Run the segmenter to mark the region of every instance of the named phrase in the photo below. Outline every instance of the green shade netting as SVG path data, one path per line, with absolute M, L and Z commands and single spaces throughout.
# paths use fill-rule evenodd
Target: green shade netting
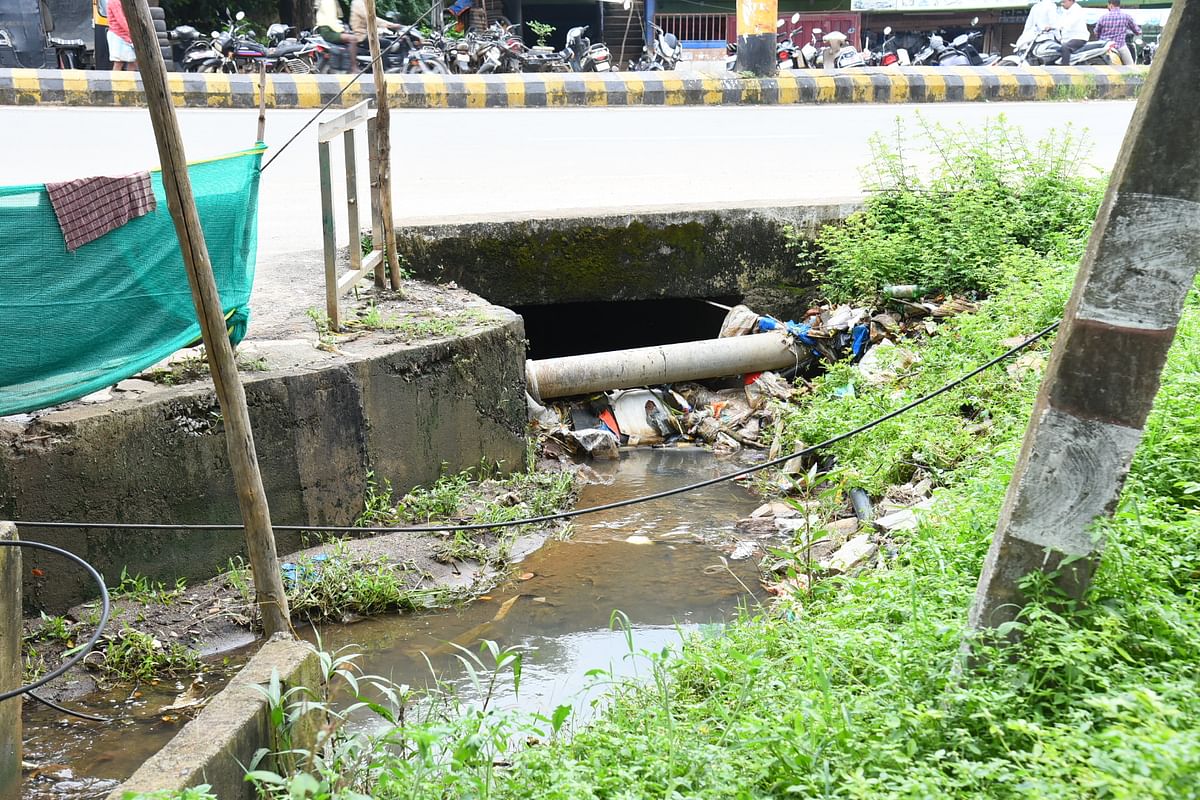
M 0 416 L 35 410 L 81 397 L 130 377 L 200 339 L 200 330 L 173 222 L 164 195 L 161 172 L 150 174 L 158 208 L 69 253 L 44 184 L 0 188 Z M 256 251 L 259 167 L 264 147 L 188 166 L 192 188 L 223 307 L 235 345 L 246 333 Z

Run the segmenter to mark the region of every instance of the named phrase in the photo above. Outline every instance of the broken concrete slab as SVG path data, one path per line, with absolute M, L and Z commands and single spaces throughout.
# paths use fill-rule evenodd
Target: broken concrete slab
M 883 532 L 893 532 L 917 529 L 918 524 L 917 511 L 930 509 L 933 504 L 933 497 L 909 507 L 895 511 L 877 519 L 873 523 L 877 529 Z
M 826 560 L 820 563 L 823 570 L 836 574 L 845 574 L 863 565 L 878 552 L 878 545 L 865 533 L 849 540 Z

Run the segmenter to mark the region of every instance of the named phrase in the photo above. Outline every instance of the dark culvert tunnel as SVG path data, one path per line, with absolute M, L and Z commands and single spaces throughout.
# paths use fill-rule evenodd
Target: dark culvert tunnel
M 518 306 L 512 309 L 524 318 L 527 342 L 527 357 L 536 360 L 716 338 L 726 314 L 724 309 L 698 299 L 666 299 L 641 301 L 597 302 Z M 741 301 L 739 297 L 716 297 L 711 301 L 732 307 Z

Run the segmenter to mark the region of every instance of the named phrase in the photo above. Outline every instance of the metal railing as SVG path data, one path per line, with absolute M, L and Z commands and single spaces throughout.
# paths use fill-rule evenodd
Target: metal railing
M 714 42 L 728 42 L 734 40 L 734 15 L 715 13 L 668 13 L 670 14 L 655 14 L 654 20 L 665 32 L 672 33 L 685 42 L 699 41 Z

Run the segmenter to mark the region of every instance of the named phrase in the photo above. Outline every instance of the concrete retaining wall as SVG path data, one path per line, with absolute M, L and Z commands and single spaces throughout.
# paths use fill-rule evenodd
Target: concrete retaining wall
M 519 316 L 495 307 L 487 312 L 497 324 L 460 338 L 424 345 L 380 345 L 325 367 L 243 375 L 265 488 L 275 524 L 349 525 L 361 509 L 366 471 L 390 480 L 398 492 L 438 478 L 442 465 L 456 472 L 488 459 L 519 466 L 524 457 L 524 328 Z M 216 398 L 207 382 L 155 392 L 143 400 L 117 400 L 44 413 L 24 425 L 0 421 L 0 519 L 144 522 L 236 522 L 240 520 Z M 112 582 L 123 568 L 170 584 L 180 575 L 192 582 L 216 575 L 233 555 L 243 552 L 243 534 L 182 531 L 40 530 L 23 527 L 22 536 L 61 545 L 89 560 Z M 54 564 L 46 564 L 44 579 L 26 572 L 26 606 L 59 612 L 95 590 Z M 301 547 L 299 533 L 277 533 L 281 554 Z M 26 566 L 39 566 L 39 556 L 26 556 Z
M 759 79 L 697 73 L 536 74 L 443 76 L 387 75 L 390 101 L 401 108 L 515 108 L 571 106 L 680 106 L 739 104 L 885 103 L 1011 100 L 1120 99 L 1136 97 L 1146 79 L 1147 66 L 1060 68 L 941 67 L 869 68 L 841 72 L 790 71 L 775 78 Z M 145 101 L 138 73 L 119 72 L 0 69 L 0 105 L 141 106 Z M 257 76 L 170 73 L 170 86 L 177 106 L 247 108 L 258 106 Z M 267 105 L 276 108 L 318 108 L 333 98 L 352 78 L 344 75 L 279 75 L 268 78 Z M 348 107 L 374 95 L 373 83 L 368 79 L 355 82 L 333 106 Z
M 803 238 L 811 238 L 821 225 L 842 220 L 860 206 L 855 201 L 783 207 L 717 208 L 494 221 L 398 228 L 398 247 L 417 276 L 432 281 L 453 281 L 499 305 L 516 306 L 580 302 L 704 298 L 739 295 L 754 306 L 787 313 L 786 301 L 802 302 L 801 291 L 813 283 L 807 267 L 799 265 L 798 243 L 786 233 L 793 226 Z
M 108 796 L 108 800 L 122 800 L 126 794 L 159 791 L 176 792 L 202 784 L 210 784 L 212 793 L 222 800 L 252 800 L 256 796 L 252 785 L 243 778 L 258 748 L 281 749 L 276 732 L 269 723 L 266 698 L 259 688 L 268 684 L 274 671 L 278 672 L 284 691 L 297 686 L 307 687 L 319 693 L 325 683 L 318 656 L 310 644 L 279 636 L 268 641 L 227 686 L 161 750 L 144 763 L 129 779 Z M 311 745 L 313 718 L 301 717 L 301 729 L 292 732 L 293 741 L 298 747 Z M 258 768 L 272 769 L 274 765 L 268 762 Z
M 21 551 L 15 548 L 0 547 L 0 691 L 12 690 L 21 684 L 23 677 L 21 653 L 22 625 L 23 621 L 21 597 Z M 21 697 L 0 701 L 0 798 L 19 798 L 22 778 L 21 761 L 22 750 Z M 16 530 L 11 523 L 0 521 L 0 540 L 16 540 Z

